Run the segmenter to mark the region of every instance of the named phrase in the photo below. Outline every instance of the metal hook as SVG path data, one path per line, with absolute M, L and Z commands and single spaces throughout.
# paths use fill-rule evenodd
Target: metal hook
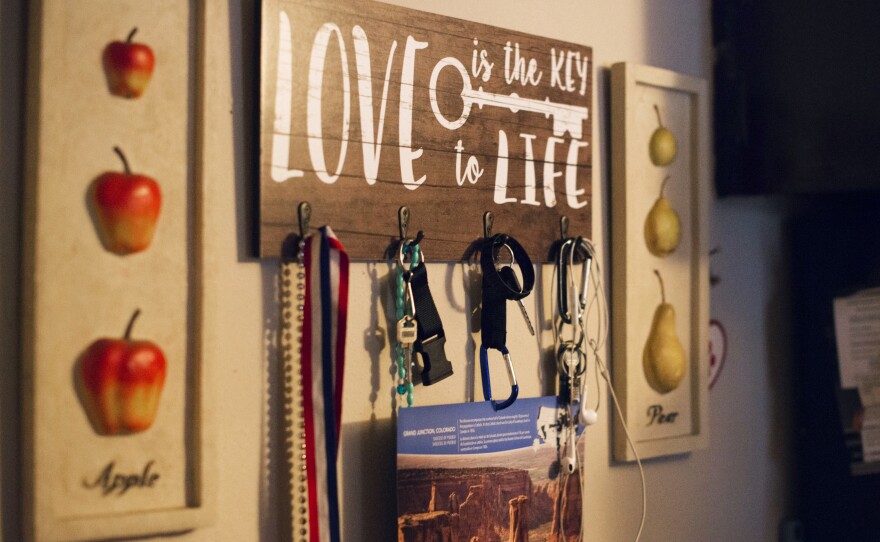
M 498 402 L 494 400 L 492 395 L 490 377 L 488 363 L 488 347 L 481 345 L 480 350 L 480 361 L 483 393 L 484 399 L 490 402 L 494 411 L 502 410 L 513 404 L 517 397 L 519 389 L 514 370 L 511 357 L 508 350 L 505 346 L 498 348 L 505 362 L 508 375 L 508 379 L 511 386 L 511 392 L 509 397 L 503 401 Z
M 490 211 L 486 211 L 483 216 L 483 227 L 484 237 L 488 238 L 492 237 L 492 232 L 494 224 L 494 214 Z
M 562 215 L 560 218 L 560 233 L 562 241 L 568 239 L 568 234 L 570 222 L 570 218 L 566 215 Z
M 407 233 L 409 225 L 410 217 L 410 212 L 409 208 L 405 206 L 401 206 L 398 211 L 399 231 L 400 235 L 400 239 L 403 240 L 407 238 Z
M 310 205 L 307 201 L 302 201 L 298 207 L 298 218 L 300 238 L 303 239 L 308 235 L 312 209 Z

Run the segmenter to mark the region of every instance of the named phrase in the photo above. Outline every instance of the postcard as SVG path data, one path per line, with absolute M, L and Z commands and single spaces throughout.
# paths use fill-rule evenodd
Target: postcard
M 577 420 L 577 407 L 571 409 L 554 397 L 522 398 L 506 409 L 495 412 L 489 402 L 480 402 L 401 409 L 398 415 L 397 449 L 398 520 L 399 542 L 434 540 L 448 542 L 520 542 L 529 541 L 576 542 L 581 532 L 581 489 L 579 469 L 567 472 L 572 442 L 579 448 L 578 439 L 583 426 L 570 435 L 572 419 Z

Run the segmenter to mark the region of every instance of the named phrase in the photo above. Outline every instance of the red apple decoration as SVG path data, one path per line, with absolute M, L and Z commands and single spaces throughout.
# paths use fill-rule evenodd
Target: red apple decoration
M 133 28 L 125 41 L 114 41 L 107 45 L 102 55 L 103 65 L 110 93 L 116 96 L 127 98 L 136 98 L 141 96 L 150 80 L 155 64 L 155 59 L 151 48 L 145 44 L 131 42 L 138 28 Z
M 158 183 L 150 177 L 131 173 L 127 159 L 118 147 L 113 148 L 123 162 L 124 172 L 105 172 L 95 182 L 93 193 L 93 204 L 97 216 L 103 243 L 106 249 L 119 255 L 124 255 L 142 251 L 149 247 L 154 234 L 161 206 L 161 193 Z
M 138 308 L 131 318 L 122 339 L 101 338 L 92 343 L 81 356 L 78 373 L 81 396 L 89 419 L 96 431 L 103 435 L 116 435 L 136 433 L 148 429 L 154 421 L 166 375 L 166 361 L 162 350 L 153 342 L 142 340 L 131 340 L 131 332 L 135 321 L 141 312 Z

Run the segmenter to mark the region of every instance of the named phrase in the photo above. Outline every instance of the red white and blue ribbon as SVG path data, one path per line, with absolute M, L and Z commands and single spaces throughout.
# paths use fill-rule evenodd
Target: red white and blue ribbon
M 301 359 L 302 372 L 306 467 L 309 501 L 308 506 L 310 542 L 338 542 L 340 538 L 338 478 L 336 470 L 340 431 L 349 277 L 349 259 L 342 246 L 329 227 L 325 226 L 319 229 L 320 234 L 308 237 L 304 248 L 305 264 L 305 293 Z

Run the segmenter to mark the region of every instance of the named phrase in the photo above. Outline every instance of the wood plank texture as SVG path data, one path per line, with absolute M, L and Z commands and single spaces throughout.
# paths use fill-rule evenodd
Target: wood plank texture
M 262 28 L 260 162 L 260 257 L 277 257 L 285 237 L 297 231 L 297 204 L 306 200 L 313 206 L 313 225 L 331 224 L 353 259 L 380 260 L 397 238 L 397 209 L 404 204 L 411 209 L 411 230 L 425 230 L 425 249 L 432 261 L 465 259 L 470 244 L 481 236 L 484 210 L 496 214 L 496 229 L 517 237 L 535 261 L 546 261 L 558 232 L 559 216 L 568 215 L 575 231 L 590 233 L 591 218 L 593 65 L 591 48 L 375 2 L 271 0 L 263 2 Z

